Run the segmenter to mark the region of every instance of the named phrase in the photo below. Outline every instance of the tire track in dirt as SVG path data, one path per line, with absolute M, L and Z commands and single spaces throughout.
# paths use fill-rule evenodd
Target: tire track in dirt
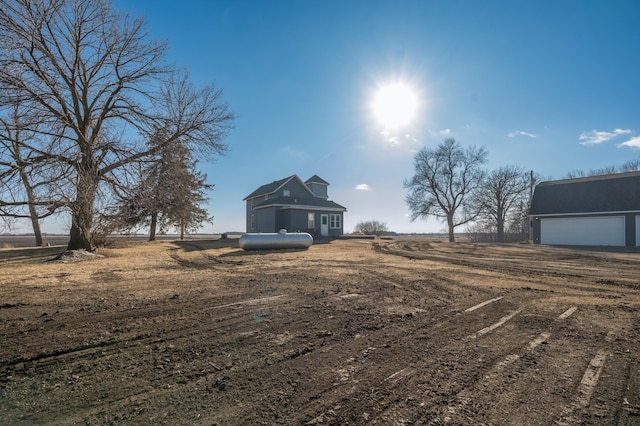
M 412 368 L 404 368 L 400 370 L 395 372 L 388 372 L 390 373 L 387 377 L 395 378 L 394 382 L 401 377 L 403 378 L 412 375 L 406 372 L 412 372 L 416 370 Z M 407 337 L 403 340 L 407 341 L 412 340 L 416 337 L 416 332 L 415 330 L 405 333 Z M 444 322 L 446 323 L 431 324 L 435 329 L 440 328 L 444 328 L 443 324 L 447 323 L 448 321 Z M 358 369 L 351 366 L 350 369 L 353 375 L 357 375 Z M 404 287 L 406 290 L 406 286 L 400 285 L 397 282 L 393 282 L 394 285 L 398 287 Z M 443 330 L 443 334 L 451 333 L 449 330 Z M 402 343 L 395 342 L 398 346 L 402 346 Z M 390 282 L 389 277 L 384 277 Z M 322 419 L 323 414 L 321 414 L 319 418 Z M 495 299 L 499 300 L 502 298 L 497 298 Z M 337 400 L 340 398 L 335 398 L 333 399 Z M 428 289 L 433 291 L 433 288 Z M 370 414 L 368 417 L 371 418 Z
M 410 423 L 414 421 L 416 412 L 424 412 L 423 407 L 438 406 L 438 398 L 429 400 L 422 400 L 419 404 L 415 398 L 411 397 L 405 401 L 399 402 L 388 409 L 383 409 L 382 414 L 374 415 L 367 413 L 366 419 L 370 421 L 376 419 L 382 424 L 387 424 L 391 423 L 400 424 L 404 422 Z M 493 357 L 494 361 L 493 365 L 499 367 L 493 367 L 489 368 L 489 373 L 482 373 L 485 369 L 479 368 L 475 370 L 481 372 L 475 375 L 491 377 L 491 372 L 492 368 L 500 371 L 525 355 L 515 355 L 508 353 Z M 388 376 L 392 378 L 400 378 L 394 382 L 404 379 L 411 379 L 412 374 L 416 371 L 433 371 L 432 366 L 428 364 L 423 365 L 419 362 L 418 364 L 411 367 L 404 368 Z M 553 327 L 553 332 L 543 331 L 526 345 L 528 352 L 538 347 L 543 343 L 547 341 L 552 334 L 559 334 L 560 329 Z M 473 374 L 468 375 L 469 371 L 465 372 L 455 372 L 455 376 L 448 376 L 446 380 L 464 383 L 466 379 L 467 381 L 465 385 L 460 387 L 460 389 L 467 389 L 479 386 L 475 382 L 467 380 L 469 376 L 473 377 Z M 555 322 L 561 322 L 576 311 L 574 306 L 561 314 Z M 411 404 L 412 406 L 410 410 L 404 410 L 397 408 Z M 454 362 L 467 364 L 470 360 L 458 359 Z M 459 423 L 468 423 L 471 419 L 467 416 L 466 420 L 459 419 Z M 406 382 L 398 392 L 401 393 L 407 385 Z M 440 353 L 437 351 L 432 355 L 437 358 Z M 535 364 L 535 362 L 528 358 L 528 364 Z M 411 413 L 404 416 L 398 413 L 407 412 Z M 488 401 L 483 401 L 484 406 L 490 405 Z M 433 418 L 433 415 L 429 415 L 423 419 Z M 444 398 L 450 398 L 449 394 L 445 393 Z M 418 387 L 415 392 L 419 393 L 420 388 Z M 405 392 L 405 394 L 410 394 L 413 392 Z M 479 420 L 472 423 L 483 422 Z M 514 335 L 510 334 L 510 340 Z M 394 391 L 388 391 L 392 395 Z M 463 352 L 464 348 L 458 351 Z M 521 420 L 526 423 L 528 420 Z M 509 377 L 513 377 L 510 373 Z
M 393 340 L 387 340 L 383 347 L 387 346 L 387 352 L 392 352 L 390 348 L 403 348 L 403 342 L 413 341 L 420 338 L 424 339 L 426 328 L 431 332 L 438 330 L 440 335 L 446 335 L 447 339 L 442 339 L 436 335 L 432 335 L 432 339 L 441 343 L 437 345 L 431 345 L 423 349 L 431 355 L 432 360 L 426 361 L 420 355 L 416 355 L 411 365 L 399 370 L 395 369 L 378 356 L 378 362 L 368 362 L 356 363 L 350 358 L 341 371 L 349 371 L 348 377 L 358 377 L 360 371 L 367 370 L 367 375 L 371 375 L 372 368 L 379 371 L 374 375 L 383 379 L 379 382 L 357 383 L 357 388 L 352 387 L 345 390 L 345 386 L 339 387 L 318 398 L 324 406 L 339 406 L 348 407 L 348 401 L 354 399 L 360 401 L 367 399 L 365 393 L 378 393 L 386 395 L 399 394 L 411 394 L 406 389 L 407 381 L 413 378 L 420 371 L 438 371 L 438 364 L 446 368 L 463 360 L 457 359 L 453 360 L 450 355 L 451 347 L 451 342 L 460 342 L 465 341 L 464 331 L 466 327 L 454 323 L 460 317 L 456 315 L 434 324 L 428 325 L 418 325 L 415 329 L 405 330 L 404 337 Z M 383 407 L 373 407 L 365 416 L 370 422 L 377 418 L 383 424 L 388 424 L 389 418 L 385 418 L 387 410 Z M 318 422 L 330 419 L 332 413 L 317 409 L 314 414 L 309 414 L 313 421 Z M 470 372 L 464 368 L 461 373 L 456 372 L 456 378 L 447 377 L 448 381 L 462 379 Z M 474 364 L 470 359 L 463 363 L 469 366 Z M 456 352 L 461 353 L 470 349 L 459 348 Z M 378 350 L 372 354 L 380 354 L 384 351 Z M 345 418 L 339 418 L 334 421 L 349 420 Z M 435 395 L 436 402 L 442 395 Z M 434 364 L 433 358 L 441 361 Z M 373 359 L 375 355 L 369 355 L 368 359 Z M 444 391 L 445 396 L 451 391 Z M 450 375 L 453 370 L 447 370 Z M 414 390 L 419 393 L 419 388 Z M 417 378 L 419 382 L 424 380 Z M 391 353 L 388 357 L 393 358 Z M 391 335 L 397 336 L 395 332 Z
M 333 348 L 340 347 L 340 352 L 353 354 L 344 365 L 338 364 L 329 369 L 340 376 L 340 382 L 344 382 L 349 377 L 356 377 L 361 369 L 355 360 L 369 355 L 373 352 L 394 346 L 402 346 L 402 342 L 395 342 L 388 337 L 403 333 L 399 331 L 406 327 L 408 322 L 413 321 L 414 317 L 395 316 L 396 320 L 387 321 L 382 328 L 376 325 L 372 328 L 361 322 L 360 326 L 356 329 L 351 328 L 351 333 L 362 333 L 362 338 L 357 337 L 351 341 L 345 341 L 341 339 L 331 339 L 336 341 L 328 341 L 320 351 L 324 353 L 330 353 Z M 318 377 L 314 378 L 315 389 L 325 389 L 309 397 L 310 400 L 321 400 L 321 405 L 326 403 L 326 393 L 335 388 L 335 375 L 330 372 L 325 374 L 324 386 L 322 385 L 323 379 Z M 330 296 L 328 300 L 340 300 L 340 304 L 353 307 L 359 298 L 345 298 L 337 296 Z M 325 314 L 333 312 L 332 316 L 338 317 L 340 307 L 336 305 L 331 307 Z M 310 357 L 322 358 L 322 354 L 315 354 L 306 353 L 305 360 L 311 362 Z M 446 308 L 440 315 L 446 318 L 452 315 Z M 436 315 L 432 309 L 430 313 L 432 322 Z M 377 270 L 374 275 L 378 279 L 381 275 Z M 413 339 L 410 333 L 404 340 Z M 353 346 L 352 350 L 347 350 L 349 345 Z M 371 293 L 363 296 L 372 297 Z M 394 318 L 393 314 L 387 318 Z M 332 333 L 334 337 L 340 336 Z M 431 293 L 433 297 L 433 289 L 431 289 Z
M 531 354 L 542 344 L 549 340 L 552 335 L 549 329 L 542 332 L 527 344 L 523 347 L 519 348 L 518 352 L 512 352 L 508 354 L 502 359 L 494 364 L 486 371 L 482 377 L 471 386 L 461 390 L 456 396 L 454 404 L 450 404 L 439 412 L 429 423 L 433 425 L 454 422 L 456 422 L 456 413 L 458 413 L 474 401 L 476 393 L 480 392 L 487 393 L 487 389 L 481 387 L 487 382 L 505 382 L 503 376 L 510 373 L 504 371 L 514 364 L 527 354 Z M 557 320 L 562 321 L 566 319 L 577 310 L 577 307 L 571 307 L 558 316 Z M 462 419 L 457 419 L 457 421 L 465 421 Z
M 562 262 L 562 268 L 558 267 L 553 261 L 532 265 L 526 256 L 521 260 L 517 256 L 502 260 L 494 257 L 488 257 L 479 255 L 471 256 L 467 252 L 462 256 L 458 256 L 451 252 L 441 251 L 438 244 L 422 244 L 414 246 L 408 243 L 390 242 L 392 243 L 375 243 L 373 249 L 381 253 L 403 257 L 414 260 L 420 260 L 457 265 L 467 267 L 471 269 L 480 269 L 518 277 L 518 279 L 538 283 L 541 276 L 546 276 L 553 280 L 562 279 L 562 287 L 588 292 L 596 290 L 609 293 L 633 292 L 636 296 L 640 296 L 637 277 L 631 272 L 625 278 L 626 283 L 619 280 L 604 279 L 598 275 L 594 278 L 581 262 L 573 263 L 573 267 L 566 263 L 572 258 Z M 599 257 L 593 256 L 592 274 L 599 270 L 598 266 L 603 262 Z M 621 267 L 629 265 L 632 272 L 636 266 L 632 261 L 619 261 Z M 575 269 L 575 273 L 563 272 L 571 269 Z M 574 280 L 580 284 L 573 284 Z
M 598 381 L 606 359 L 611 354 L 605 349 L 599 351 L 590 362 L 582 378 L 578 387 L 572 404 L 564 408 L 561 413 L 559 418 L 555 423 L 561 426 L 566 426 L 581 423 L 581 420 L 573 415 L 575 411 L 582 409 L 588 406 L 591 396 Z
M 442 394 L 433 395 L 429 387 L 422 390 L 422 396 L 415 399 L 412 407 L 405 404 L 398 407 L 393 407 L 379 416 L 380 423 L 395 422 L 399 424 L 403 422 L 411 423 L 421 418 L 423 422 L 429 419 L 436 419 L 433 424 L 438 424 L 437 409 L 434 413 L 434 408 L 439 406 L 444 402 L 455 398 L 462 399 L 465 406 L 470 397 L 466 396 L 470 389 L 478 388 L 486 377 L 496 376 L 502 370 L 519 359 L 523 355 L 500 351 L 490 354 L 481 347 L 479 351 L 467 345 L 466 349 L 462 347 L 456 348 L 454 352 L 472 354 L 472 356 L 455 360 L 456 363 L 463 364 L 463 367 L 449 371 L 446 379 L 455 385 Z M 514 339 L 514 331 L 509 331 L 510 340 L 515 340 L 512 346 L 517 345 L 525 346 L 530 350 L 542 344 L 548 337 L 548 333 L 542 332 L 535 338 L 525 345 L 527 332 L 522 336 Z M 483 362 L 471 369 L 464 367 L 473 365 L 474 358 L 488 357 Z M 452 424 L 468 424 L 470 419 L 465 420 L 459 419 Z M 450 422 L 450 416 L 443 416 L 444 420 L 442 424 Z M 436 356 L 441 355 L 446 356 L 446 348 L 441 352 L 436 352 Z M 449 406 L 444 411 L 448 413 L 455 408 Z M 417 367 L 416 370 L 428 371 L 428 369 Z M 491 327 L 490 333 L 498 328 Z M 518 335 L 525 330 L 517 330 Z M 416 388 L 417 393 L 420 394 L 420 388 Z M 421 417 L 425 412 L 431 414 Z M 492 350 L 498 345 L 491 345 Z M 467 344 L 471 341 L 467 339 Z
M 110 408 L 115 412 L 131 401 L 140 397 L 139 388 L 150 389 L 161 393 L 165 383 L 171 383 L 171 389 L 166 388 L 164 392 L 168 394 L 172 392 L 189 392 L 192 382 L 211 376 L 218 378 L 223 374 L 220 370 L 229 370 L 239 363 L 238 359 L 232 357 L 225 365 L 224 348 L 239 343 L 244 329 L 248 338 L 253 338 L 256 323 L 251 308 L 242 305 L 254 305 L 255 299 L 249 303 L 238 302 L 216 307 L 212 310 L 203 310 L 207 314 L 202 316 L 204 320 L 193 323 L 179 322 L 179 312 L 182 307 L 176 307 L 176 316 L 170 316 L 158 332 L 131 336 L 106 343 L 100 342 L 90 348 L 73 348 L 28 360 L 19 360 L 29 364 L 26 369 L 38 368 L 43 373 L 57 364 L 64 363 L 65 370 L 88 369 L 97 372 L 102 370 L 101 365 L 110 365 L 109 370 L 104 372 L 105 378 L 102 384 L 102 392 L 106 395 L 126 394 L 121 398 L 102 398 L 103 411 L 109 412 Z M 216 337 L 217 343 L 208 352 L 208 358 L 192 363 L 186 371 L 184 366 L 178 370 L 169 367 L 161 378 L 150 382 L 128 378 L 125 387 L 120 381 L 108 380 L 109 371 L 126 372 L 128 367 L 135 366 L 139 369 L 152 369 L 168 367 L 175 363 L 174 359 L 185 359 L 183 354 L 192 350 L 200 350 L 201 341 L 210 335 L 213 322 L 222 333 Z M 143 355 L 135 360 L 125 354 L 129 352 Z M 257 357 L 260 355 L 250 350 L 243 355 Z M 272 303 L 280 299 L 262 298 L 259 302 L 268 301 Z M 161 306 L 156 312 L 163 311 L 163 315 L 168 315 Z M 84 415 L 93 415 L 93 410 L 89 410 Z M 222 367 L 218 367 L 209 360 L 213 360 Z M 81 394 L 77 394 L 77 400 L 81 400 Z M 153 316 L 155 312 L 149 311 L 148 315 Z M 143 349 L 153 347 L 152 351 Z M 52 378 L 52 381 L 63 380 Z

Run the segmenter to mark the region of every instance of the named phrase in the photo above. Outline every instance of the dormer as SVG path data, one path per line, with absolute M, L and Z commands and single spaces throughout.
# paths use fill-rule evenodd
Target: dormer
M 328 185 L 330 184 L 318 176 L 314 175 L 306 181 L 304 182 L 307 187 L 311 190 L 316 197 L 323 199 L 328 199 Z

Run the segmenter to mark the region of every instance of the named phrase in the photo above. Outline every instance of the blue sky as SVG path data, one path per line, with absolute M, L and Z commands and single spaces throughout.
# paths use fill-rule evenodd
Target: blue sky
M 216 83 L 223 91 L 238 119 L 227 139 L 229 154 L 201 167 L 215 187 L 209 209 L 216 219 L 203 232 L 244 231 L 244 197 L 261 185 L 296 173 L 304 180 L 316 174 L 329 182 L 329 198 L 347 207 L 345 231 L 350 232 L 359 220 L 376 219 L 387 223 L 391 230 L 401 232 L 438 232 L 446 227 L 434 219 L 409 222 L 402 182 L 413 175 L 413 154 L 423 146 L 434 147 L 449 136 L 463 144 L 483 146 L 489 151 L 487 169 L 516 164 L 550 178 L 561 178 L 573 170 L 588 170 L 640 158 L 640 2 L 634 0 L 570 1 L 362 1 L 300 0 L 294 1 L 114 0 L 113 7 L 145 17 L 151 36 L 169 42 L 169 60 L 189 70 L 196 84 Z M 419 100 L 417 119 L 404 127 L 388 133 L 374 118 L 370 107 L 377 88 L 398 81 L 412 88 Z

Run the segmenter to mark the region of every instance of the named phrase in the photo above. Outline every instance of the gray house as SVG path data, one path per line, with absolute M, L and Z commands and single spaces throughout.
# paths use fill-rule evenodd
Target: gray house
M 260 232 L 272 233 L 284 229 L 290 232 L 308 232 L 315 236 L 339 236 L 343 234 L 343 216 L 346 208 L 328 199 L 328 182 L 315 175 L 303 182 L 296 174 L 261 186 L 245 198 L 246 204 L 246 231 L 251 233 Z
M 537 244 L 566 245 L 628 246 L 633 247 L 640 246 L 640 172 L 625 173 L 543 182 L 536 186 L 529 213 L 533 229 L 533 242 Z

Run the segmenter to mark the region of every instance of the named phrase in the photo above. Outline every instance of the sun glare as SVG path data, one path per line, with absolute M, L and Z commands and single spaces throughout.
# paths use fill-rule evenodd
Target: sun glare
M 394 83 L 379 88 L 373 100 L 372 108 L 376 120 L 386 129 L 396 129 L 407 125 L 411 123 L 415 117 L 418 106 L 418 99 L 414 90 L 405 84 L 401 83 Z

